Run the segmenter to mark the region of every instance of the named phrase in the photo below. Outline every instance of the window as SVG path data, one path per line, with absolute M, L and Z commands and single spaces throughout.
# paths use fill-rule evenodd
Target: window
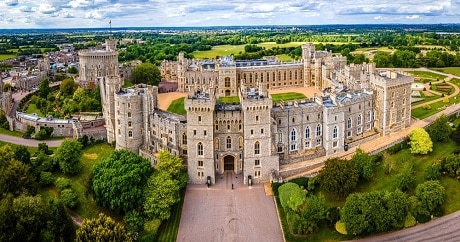
M 260 144 L 257 140 L 257 142 L 255 142 L 254 147 L 254 154 L 260 154 Z
M 334 140 L 333 145 L 334 148 L 338 146 L 338 142 L 336 140 L 335 142 Z
M 218 125 L 215 125 L 215 129 L 218 130 Z
M 260 133 L 261 132 L 262 135 L 264 133 L 264 129 L 261 129 Z
M 198 161 L 198 165 L 199 167 L 203 167 L 203 161 L 199 160 L 201 161 Z
M 116 120 L 118 121 L 118 125 L 122 124 L 121 123 L 120 120 Z
M 337 121 L 338 117 L 336 114 L 334 117 L 334 121 Z
M 182 144 L 185 145 L 187 144 L 187 137 L 186 133 L 183 133 L 182 136 Z
M 231 146 L 232 141 L 231 143 L 231 138 L 229 135 L 226 140 L 226 145 L 227 149 L 231 149 L 231 148 L 232 144 Z
M 196 135 L 196 130 L 193 130 L 193 134 Z
M 361 113 L 359 116 L 358 114 L 357 121 L 357 125 L 361 125 L 362 123 L 362 118 Z
M 255 171 L 254 177 L 260 177 L 261 176 L 260 173 L 261 175 L 260 171 L 261 170 L 256 170 L 258 171 Z
M 297 147 L 296 148 L 296 144 L 291 144 L 290 146 L 290 150 L 293 151 L 295 151 Z
M 218 138 L 216 138 L 215 141 L 215 150 L 219 150 L 220 143 Z
M 252 136 L 254 132 L 253 133 L 253 129 L 252 130 L 251 128 L 250 133 Z
M 319 138 L 317 139 L 316 140 L 316 144 L 317 146 L 321 145 L 321 139 Z
M 127 104 L 128 108 L 131 108 L 131 104 L 129 103 Z
M 370 122 L 372 119 L 372 115 L 371 111 L 368 111 L 368 116 L 367 114 L 368 118 L 368 122 Z
M 128 112 L 128 117 L 131 117 L 131 112 Z
M 278 142 L 281 143 L 283 142 L 282 131 L 280 130 L 278 130 Z
M 305 133 L 305 138 L 308 139 L 310 138 L 310 127 L 307 127 Z
M 316 134 L 317 138 L 319 136 L 321 136 L 321 127 L 318 123 L 316 130 Z
M 259 121 L 259 116 L 255 116 L 255 120 L 258 121 Z
M 202 121 L 201 116 L 198 116 L 198 122 L 201 122 Z
M 351 128 L 352 126 L 352 119 L 349 117 L 347 121 L 347 128 Z
M 348 131 L 347 133 L 347 137 L 351 137 L 352 135 L 351 131 Z
M 225 80 L 225 87 L 230 87 L 231 85 L 230 81 L 230 77 L 226 77 Z
M 203 145 L 200 141 L 197 145 L 197 155 L 203 155 Z
M 335 139 L 338 137 L 338 130 L 336 125 L 333 130 L 332 138 Z
M 297 130 L 293 129 L 291 131 L 291 141 L 296 141 L 296 131 Z
M 306 141 L 305 142 L 305 148 L 310 148 L 310 141 L 308 140 Z
M 130 121 L 128 121 L 128 127 L 132 127 L 132 122 Z
M 260 161 L 261 160 L 257 159 L 255 161 L 255 166 L 260 166 Z
M 282 153 L 283 151 L 283 147 L 282 146 L 278 146 L 277 151 L 278 153 Z
M 207 131 L 205 129 L 203 132 L 204 136 L 208 135 L 207 134 Z
M 199 171 L 198 173 L 198 177 L 203 178 L 204 176 L 204 172 L 203 171 Z
M 292 117 L 292 123 L 295 123 L 295 117 Z
M 239 137 L 239 149 L 242 149 L 243 148 L 244 140 L 243 142 L 243 137 Z
M 129 130 L 128 135 L 130 138 L 133 137 L 133 133 L 134 132 L 130 131 Z
M 278 125 L 281 125 L 281 119 L 278 119 Z
M 122 130 L 118 129 L 118 134 L 121 135 L 121 131 Z
M 357 133 L 360 134 L 362 133 L 362 128 L 360 126 L 357 130 Z

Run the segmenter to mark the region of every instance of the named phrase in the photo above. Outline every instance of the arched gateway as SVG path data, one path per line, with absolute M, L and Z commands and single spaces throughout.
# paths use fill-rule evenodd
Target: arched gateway
M 235 171 L 235 160 L 234 156 L 230 155 L 228 155 L 224 157 L 224 171 Z

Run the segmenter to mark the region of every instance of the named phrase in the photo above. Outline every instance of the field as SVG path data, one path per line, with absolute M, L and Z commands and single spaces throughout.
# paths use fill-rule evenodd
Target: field
M 4 134 L 6 135 L 18 137 L 22 137 L 23 135 L 23 133 L 18 131 L 12 131 L 7 129 L 1 128 L 0 129 L 0 134 Z
M 29 103 L 29 105 L 27 107 L 26 113 L 29 114 L 35 113 L 39 116 L 41 117 L 45 117 L 45 115 L 40 111 L 35 104 Z
M 218 100 L 219 103 L 226 104 L 239 104 L 240 102 L 240 100 L 238 96 L 230 96 L 228 97 L 220 97 Z
M 170 105 L 167 110 L 169 112 L 178 114 L 182 115 L 186 115 L 186 112 L 184 104 L 185 97 L 184 97 L 177 99 L 173 101 Z
M 295 92 L 289 92 L 285 93 L 271 94 L 273 103 L 274 102 L 285 101 L 294 100 L 303 99 L 307 98 L 304 94 Z
M 16 57 L 16 55 L 10 54 L 0 54 L 0 61 L 6 60 L 9 59 Z
M 434 70 L 449 74 L 451 74 L 455 75 L 460 76 L 460 67 L 448 67 L 444 68 L 435 68 Z
M 425 78 L 434 79 L 438 79 L 442 80 L 447 77 L 444 75 L 431 72 L 427 71 L 421 71 L 416 70 L 412 71 L 405 71 L 415 76 L 416 77 Z
M 443 143 L 434 143 L 433 152 L 427 155 L 415 155 L 410 153 L 409 149 L 404 149 L 394 155 L 384 154 L 384 160 L 381 164 L 375 165 L 373 178 L 369 182 L 364 181 L 359 184 L 354 192 L 365 192 L 381 190 L 394 191 L 397 187 L 397 175 L 407 162 L 412 161 L 414 165 L 415 183 L 418 184 L 425 182 L 425 169 L 434 162 L 447 155 L 451 154 L 457 146 L 451 139 L 447 142 Z M 286 241 L 290 242 L 299 241 L 338 241 L 356 239 L 351 235 L 345 236 L 338 233 L 324 224 L 320 227 L 320 231 L 306 236 L 295 236 L 289 233 L 285 215 L 277 197 L 278 208 L 282 225 L 284 230 Z M 456 179 L 444 176 L 440 180 L 442 185 L 446 188 L 446 200 L 443 207 L 443 213 L 446 215 L 454 212 L 460 210 L 460 184 Z M 343 207 L 345 199 L 336 198 L 327 193 L 322 191 L 318 188 L 312 191 L 317 195 L 323 195 L 326 200 L 327 207 Z M 415 195 L 415 185 L 406 192 L 407 196 Z M 392 164 L 392 168 L 388 175 L 385 171 L 388 164 Z
M 442 100 L 428 105 L 432 108 L 430 109 L 425 109 L 422 107 L 416 108 L 411 110 L 411 116 L 415 117 L 419 119 L 423 119 L 439 112 L 442 111 L 444 106 L 452 104 L 452 100 L 453 101 L 450 97 L 449 102 L 450 103 L 446 103 Z

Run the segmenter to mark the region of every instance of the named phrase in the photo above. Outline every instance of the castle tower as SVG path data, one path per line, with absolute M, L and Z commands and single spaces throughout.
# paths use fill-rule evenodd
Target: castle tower
M 187 135 L 188 157 L 188 167 L 189 179 L 191 183 L 200 184 L 206 183 L 208 175 L 209 176 L 213 185 L 215 182 L 214 149 L 213 143 L 214 137 L 213 129 L 214 113 L 216 102 L 213 90 L 202 90 L 191 88 L 192 89 L 185 101 L 185 108 L 187 112 Z
M 106 39 L 106 51 L 117 51 L 117 46 L 116 48 L 117 42 L 117 40 L 115 39 Z
M 302 50 L 302 58 L 304 65 L 304 86 L 306 87 L 310 87 L 311 85 L 311 81 L 313 65 L 313 61 L 315 49 L 315 47 L 313 43 L 306 43 L 308 44 L 304 44 L 301 46 Z
M 103 114 L 105 119 L 105 124 L 107 131 L 107 139 L 108 143 L 112 143 L 112 142 L 116 141 L 115 136 L 115 124 L 116 126 L 115 117 L 116 110 L 115 105 L 115 97 L 116 93 L 121 89 L 122 83 L 120 76 L 107 76 L 99 79 L 99 83 L 101 94 L 101 98 L 103 110 Z
M 245 185 L 251 178 L 251 182 L 268 181 L 273 171 L 279 171 L 279 164 L 278 157 L 273 154 L 271 138 L 271 116 L 272 100 L 268 95 L 268 93 L 259 92 L 259 88 L 250 88 L 247 90 L 242 90 L 240 94 L 240 100 L 242 100 L 243 119 L 244 129 L 243 133 L 244 141 L 244 149 L 243 153 L 244 161 L 243 171 Z M 242 84 L 242 89 L 245 87 Z

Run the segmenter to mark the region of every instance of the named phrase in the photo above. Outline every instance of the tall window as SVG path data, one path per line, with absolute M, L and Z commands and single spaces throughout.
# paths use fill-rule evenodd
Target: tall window
M 361 125 L 362 123 L 362 118 L 361 113 L 359 116 L 358 114 L 357 121 L 357 125 Z
M 128 112 L 128 117 L 131 117 L 131 112 Z
M 291 132 L 291 141 L 295 141 L 296 139 L 296 133 L 295 129 L 292 129 Z
M 203 161 L 198 161 L 198 165 L 199 167 L 203 167 L 204 166 Z
M 319 136 L 321 136 L 321 126 L 318 124 L 316 128 L 316 134 L 317 138 Z
M 278 142 L 281 143 L 283 142 L 282 131 L 280 130 L 278 130 Z
M 231 147 L 231 138 L 229 135 L 226 140 L 226 145 L 229 150 Z
M 351 128 L 352 126 L 352 121 L 350 117 L 349 117 L 347 121 L 347 128 Z
M 128 121 L 128 127 L 131 127 L 132 126 L 132 122 L 130 121 Z
M 305 133 L 305 138 L 308 139 L 310 138 L 310 127 L 307 127 Z
M 230 81 L 230 77 L 226 77 L 225 80 L 225 87 L 230 87 L 231 85 Z
M 186 133 L 183 133 L 182 136 L 182 144 L 185 145 L 187 144 L 187 137 Z
M 219 146 L 220 146 L 219 142 L 219 138 L 216 138 L 215 141 L 215 150 L 219 150 Z
M 200 141 L 197 145 L 197 155 L 203 155 L 203 145 Z
M 372 116 L 371 111 L 368 111 L 368 116 L 367 114 L 368 118 L 368 122 L 372 121 Z
M 338 137 L 338 130 L 336 125 L 333 130 L 333 133 L 332 138 L 335 139 Z
M 260 154 L 260 144 L 257 140 L 254 145 L 254 154 Z
M 129 137 L 133 137 L 133 132 L 131 131 L 129 131 L 128 134 Z

